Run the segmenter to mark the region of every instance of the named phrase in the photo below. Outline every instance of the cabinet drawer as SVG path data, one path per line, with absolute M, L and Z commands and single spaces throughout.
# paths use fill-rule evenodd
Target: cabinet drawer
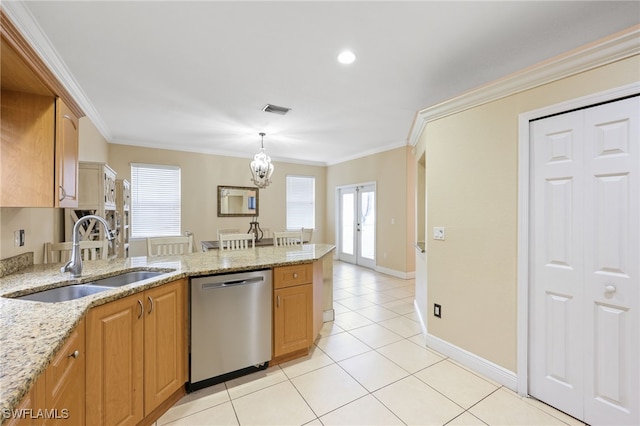
M 289 287 L 304 284 L 308 284 L 312 283 L 313 277 L 313 263 L 308 263 L 309 264 L 291 265 L 292 266 L 277 267 L 273 269 L 273 273 L 274 289 Z

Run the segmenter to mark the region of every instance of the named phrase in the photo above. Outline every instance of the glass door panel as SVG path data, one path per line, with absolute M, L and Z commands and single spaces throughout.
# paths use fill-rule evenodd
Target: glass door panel
M 372 268 L 375 268 L 375 235 L 376 221 L 375 184 L 344 187 L 338 189 L 338 217 L 339 221 L 338 228 L 338 251 L 340 260 Z

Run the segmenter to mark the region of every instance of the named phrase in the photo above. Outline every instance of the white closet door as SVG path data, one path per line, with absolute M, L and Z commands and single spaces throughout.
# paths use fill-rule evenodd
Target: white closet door
M 532 306 L 530 321 L 531 340 L 530 345 L 530 394 L 544 401 L 553 401 L 552 405 L 576 417 L 581 417 L 583 409 L 583 376 L 582 359 L 584 338 L 582 312 L 584 304 L 583 293 L 583 258 L 581 252 L 583 245 L 583 205 L 582 150 L 583 126 L 582 113 L 569 113 L 532 123 L 532 158 L 534 163 L 532 185 L 533 229 L 532 240 L 532 268 L 530 302 Z
M 640 133 L 640 98 L 636 97 L 585 110 L 585 232 L 585 322 L 587 329 L 585 336 L 585 369 L 590 373 L 589 380 L 585 380 L 585 421 L 591 424 L 640 425 L 639 407 L 640 403 L 640 353 L 639 349 L 640 331 L 639 302 L 640 248 Z
M 591 424 L 639 425 L 640 395 L 640 349 L 639 283 L 640 279 L 640 137 L 639 132 L 640 98 L 636 97 L 538 121 L 531 124 L 532 156 L 532 205 L 530 301 L 530 329 L 529 394 Z

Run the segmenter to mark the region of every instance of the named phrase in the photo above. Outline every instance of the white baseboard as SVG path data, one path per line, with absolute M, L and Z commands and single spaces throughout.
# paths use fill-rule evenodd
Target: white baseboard
M 426 345 L 431 348 L 440 353 L 447 356 L 453 360 L 470 369 L 514 391 L 517 391 L 517 375 L 513 372 L 450 343 L 427 333 L 426 336 Z
M 379 266 L 376 266 L 374 271 L 379 272 L 388 275 L 403 279 L 411 279 L 415 278 L 415 271 L 405 272 L 394 270 L 392 269 Z

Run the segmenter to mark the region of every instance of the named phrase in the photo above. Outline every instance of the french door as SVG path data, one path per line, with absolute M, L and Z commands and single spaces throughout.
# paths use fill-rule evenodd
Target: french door
M 529 362 L 529 394 L 556 407 L 589 424 L 636 425 L 640 423 L 640 314 L 640 97 L 631 98 L 550 117 L 531 123 L 531 186 Z
M 338 187 L 338 251 L 340 260 L 370 268 L 375 268 L 376 261 L 375 257 L 376 243 L 376 190 L 375 183 L 362 185 Z

